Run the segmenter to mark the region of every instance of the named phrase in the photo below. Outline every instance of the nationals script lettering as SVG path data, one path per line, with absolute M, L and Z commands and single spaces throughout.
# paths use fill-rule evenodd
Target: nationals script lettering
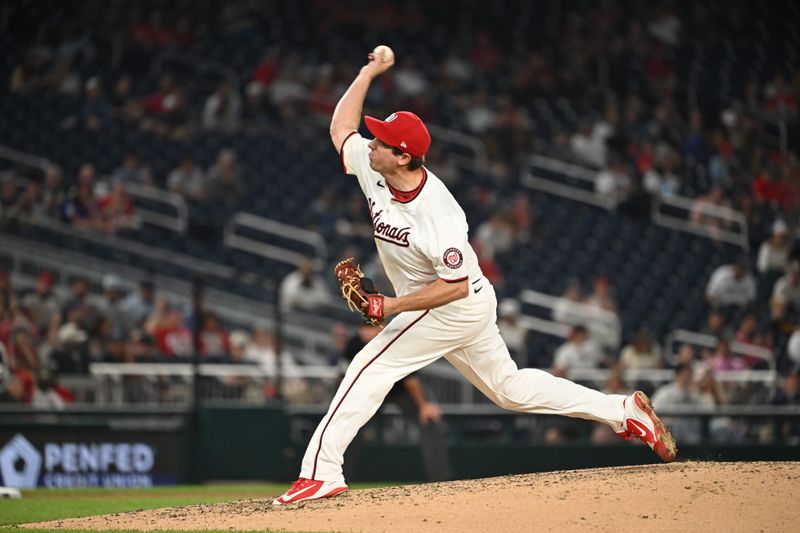
M 376 203 L 369 197 L 368 202 L 371 215 L 375 238 L 401 246 L 406 247 L 410 246 L 408 238 L 410 233 L 410 227 L 399 228 L 390 224 L 380 221 L 384 210 L 375 210 Z

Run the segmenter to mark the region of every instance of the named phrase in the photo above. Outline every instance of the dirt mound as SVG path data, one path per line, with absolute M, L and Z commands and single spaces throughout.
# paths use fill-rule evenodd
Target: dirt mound
M 328 500 L 321 500 L 274 508 L 268 500 L 249 500 L 220 504 L 161 509 L 26 525 L 30 527 L 56 528 L 153 530 L 158 529 L 204 529 L 372 532 L 440 532 L 619 531 L 646 530 L 651 533 L 663 531 L 746 532 L 770 531 L 781 532 L 796 530 L 800 513 L 796 507 L 800 492 L 800 463 L 784 462 L 725 463 L 711 462 L 683 462 L 664 465 L 579 470 L 353 491 Z

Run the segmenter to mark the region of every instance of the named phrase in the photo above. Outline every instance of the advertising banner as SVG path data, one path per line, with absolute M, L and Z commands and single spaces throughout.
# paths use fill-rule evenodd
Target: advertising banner
M 65 427 L 63 432 L 50 430 L 40 431 L 30 428 L 16 432 L 0 427 L 0 486 L 23 488 L 45 487 L 54 488 L 95 487 L 146 487 L 179 483 L 182 467 L 183 441 L 179 433 L 152 432 L 125 432 L 94 430 L 74 432 L 74 428 Z

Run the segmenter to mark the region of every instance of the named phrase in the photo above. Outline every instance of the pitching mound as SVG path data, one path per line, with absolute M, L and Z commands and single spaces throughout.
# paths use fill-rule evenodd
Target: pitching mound
M 441 532 L 620 531 L 674 532 L 679 531 L 727 532 L 796 531 L 800 512 L 796 509 L 800 496 L 800 463 L 782 462 L 733 463 L 684 462 L 665 465 L 596 469 L 534 474 L 474 480 L 351 491 L 332 499 L 315 501 L 275 508 L 267 500 L 249 500 L 230 503 L 173 508 L 31 524 L 26 527 L 147 530 L 164 529 L 203 529 L 374 532 Z

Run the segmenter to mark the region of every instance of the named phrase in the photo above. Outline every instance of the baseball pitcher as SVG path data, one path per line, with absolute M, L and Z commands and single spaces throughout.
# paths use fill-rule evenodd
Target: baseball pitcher
M 424 122 L 412 112 L 398 111 L 382 120 L 367 116 L 364 121 L 373 138 L 367 140 L 358 134 L 364 100 L 372 81 L 392 67 L 395 57 L 381 49 L 369 54 L 367 62 L 335 107 L 330 127 L 331 140 L 340 154 L 344 172 L 356 176 L 370 210 L 378 254 L 397 297 L 382 296 L 363 276 L 355 260 L 343 260 L 335 270 L 347 303 L 376 325 L 392 314 L 396 317 L 355 356 L 305 452 L 299 479 L 273 503 L 277 505 L 333 496 L 347 490 L 342 471 L 343 453 L 360 428 L 373 416 L 392 387 L 399 380 L 443 356 L 493 402 L 506 409 L 530 413 L 555 414 L 598 421 L 607 424 L 624 439 L 637 438 L 647 443 L 663 461 L 673 461 L 678 450 L 675 441 L 652 409 L 650 399 L 640 390 L 629 396 L 604 394 L 536 369 L 517 369 L 498 331 L 495 290 L 481 272 L 476 256 L 468 241 L 466 215 L 441 180 L 423 165 L 431 140 Z

